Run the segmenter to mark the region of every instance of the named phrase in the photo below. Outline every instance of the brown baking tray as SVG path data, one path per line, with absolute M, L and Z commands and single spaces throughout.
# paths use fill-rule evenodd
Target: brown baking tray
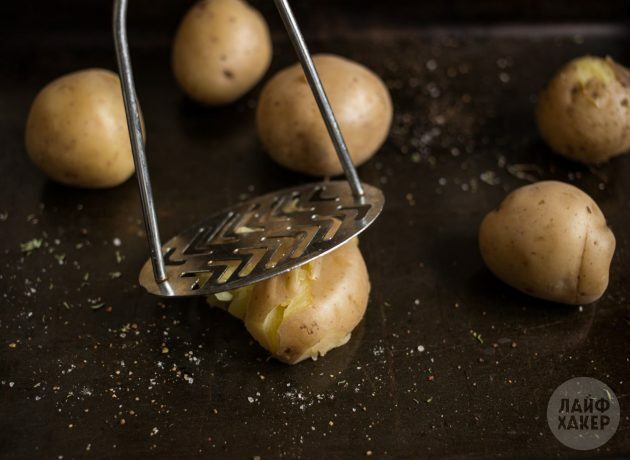
M 630 65 L 630 41 L 625 2 L 458 2 L 441 6 L 431 2 L 294 2 L 313 52 L 334 52 L 361 61 L 381 75 L 391 89 L 396 114 L 391 133 L 381 152 L 358 170 L 363 181 L 382 187 L 387 200 L 384 213 L 359 241 L 370 271 L 372 291 L 367 314 L 348 345 L 319 360 L 289 367 L 269 359 L 238 321 L 198 300 L 159 300 L 137 286 L 137 273 L 148 256 L 135 181 L 105 192 L 68 189 L 50 182 L 30 164 L 24 150 L 23 129 L 29 106 L 39 88 L 58 75 L 88 66 L 115 67 L 108 1 L 88 6 L 69 0 L 8 5 L 2 20 L 0 83 L 0 236 L 0 456 L 7 459 L 60 458 L 174 458 L 360 458 L 370 455 L 389 458 L 618 458 L 630 452 L 629 392 L 630 370 L 629 244 L 630 156 L 593 169 L 555 157 L 540 140 L 533 119 L 535 95 L 561 64 L 583 54 L 607 55 Z M 169 67 L 169 39 L 188 4 L 132 1 L 129 20 L 133 62 L 147 129 L 147 150 L 163 238 L 168 238 L 207 215 L 241 199 L 311 180 L 278 167 L 262 151 L 254 130 L 254 107 L 260 87 L 233 106 L 207 110 L 188 101 L 176 86 Z M 509 190 L 539 179 L 560 179 L 582 188 L 599 203 L 618 239 L 609 288 L 600 301 L 582 308 L 566 307 L 529 298 L 502 284 L 485 269 L 476 246 L 479 221 Z M 554 438 L 545 421 L 548 397 L 560 383 L 575 376 L 591 376 L 606 382 L 618 396 L 623 416 L 616 436 L 599 450 L 587 452 L 571 451 Z M 257 2 L 274 30 L 274 60 L 269 74 L 295 61 L 270 2 Z M 44 245 L 27 256 L 19 244 L 40 237 Z

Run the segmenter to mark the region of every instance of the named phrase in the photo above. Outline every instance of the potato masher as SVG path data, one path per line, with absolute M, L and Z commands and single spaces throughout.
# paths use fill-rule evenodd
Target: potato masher
M 360 182 L 340 129 L 298 25 L 287 0 L 274 0 L 287 32 L 301 64 L 343 168 L 347 180 L 318 182 L 277 191 L 245 201 L 211 215 L 203 221 L 177 235 L 162 247 L 146 157 L 126 31 L 127 0 L 115 0 L 113 26 L 116 51 L 128 126 L 150 252 L 150 258 L 140 271 L 139 282 L 150 293 L 162 296 L 188 296 L 205 295 L 239 288 L 280 274 L 298 267 L 339 247 L 368 227 L 379 216 L 384 204 L 384 196 L 378 188 Z

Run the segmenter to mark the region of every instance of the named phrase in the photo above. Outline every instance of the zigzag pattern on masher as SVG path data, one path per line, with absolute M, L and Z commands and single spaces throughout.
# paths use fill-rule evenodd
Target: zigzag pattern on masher
M 165 245 L 165 264 L 170 282 L 193 296 L 205 291 L 230 290 L 245 277 L 259 281 L 281 273 L 313 258 L 313 254 L 322 255 L 355 235 L 373 221 L 381 210 L 382 204 L 379 200 L 367 200 L 363 203 L 357 203 L 345 181 L 324 184 L 301 186 L 278 193 L 262 196 L 212 216 L 201 224 L 174 238 Z M 370 187 L 371 193 L 381 193 Z

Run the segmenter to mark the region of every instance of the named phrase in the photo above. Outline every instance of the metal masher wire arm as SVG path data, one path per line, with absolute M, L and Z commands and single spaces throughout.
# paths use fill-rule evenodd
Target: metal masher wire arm
M 303 69 L 320 111 L 342 166 L 344 172 L 356 198 L 362 196 L 364 192 L 341 131 L 310 54 L 287 0 L 275 0 L 275 3 Z
M 146 158 L 138 102 L 131 65 L 126 28 L 127 0 L 115 0 L 113 25 L 116 50 L 127 119 L 151 257 L 140 272 L 140 283 L 151 293 L 166 296 L 206 295 L 210 293 L 233 289 L 272 277 L 295 268 L 335 249 L 362 231 L 376 219 L 383 207 L 384 198 L 380 190 L 372 186 L 361 184 L 321 81 L 287 0 L 274 0 L 303 69 L 344 171 L 347 180 L 310 184 L 279 191 L 247 201 L 212 215 L 203 222 L 177 235 L 162 247 Z

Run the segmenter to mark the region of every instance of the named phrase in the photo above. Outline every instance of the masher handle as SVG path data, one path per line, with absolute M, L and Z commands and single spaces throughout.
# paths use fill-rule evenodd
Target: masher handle
M 364 194 L 364 190 L 352 161 L 346 144 L 323 86 L 299 27 L 287 0 L 274 0 L 290 39 L 292 43 L 314 96 L 342 166 L 355 198 L 361 198 Z
M 140 194 L 145 225 L 150 247 L 150 252 L 155 279 L 159 283 L 167 279 L 162 252 L 157 219 L 146 157 L 138 101 L 131 66 L 126 28 L 127 0 L 115 0 L 113 22 L 114 39 L 124 102 L 128 127 L 130 135 L 133 156 Z
M 152 265 L 155 279 L 159 284 L 167 279 L 158 225 L 144 145 L 139 107 L 134 82 L 130 58 L 126 27 L 126 19 L 128 0 L 115 0 L 113 21 L 114 39 L 124 102 L 134 161 L 139 188 L 145 225 L 149 242 Z M 291 41 L 294 47 L 318 106 L 354 196 L 358 199 L 365 194 L 331 106 L 298 25 L 287 0 L 274 0 Z

